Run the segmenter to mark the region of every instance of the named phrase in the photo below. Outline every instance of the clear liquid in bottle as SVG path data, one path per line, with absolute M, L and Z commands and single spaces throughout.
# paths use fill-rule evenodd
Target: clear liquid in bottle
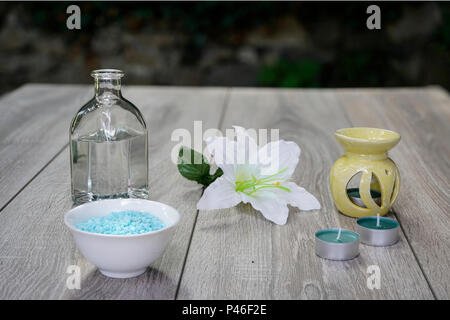
M 129 102 L 121 97 L 120 88 L 113 72 L 113 76 L 101 74 L 96 80 L 96 97 L 81 108 L 73 120 L 71 130 L 71 161 L 72 199 L 77 204 L 103 199 L 124 198 L 148 198 L 148 143 L 147 129 L 143 118 L 138 109 Z M 113 86 L 109 79 L 113 77 Z M 92 73 L 103 72 L 99 70 Z

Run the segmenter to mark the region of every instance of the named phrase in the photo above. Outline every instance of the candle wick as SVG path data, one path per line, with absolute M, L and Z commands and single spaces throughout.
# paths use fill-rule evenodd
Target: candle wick
M 339 228 L 338 234 L 336 240 L 339 240 L 341 236 L 341 230 L 343 229 Z
M 380 215 L 378 212 L 377 217 L 377 222 L 376 226 L 379 227 L 380 227 Z

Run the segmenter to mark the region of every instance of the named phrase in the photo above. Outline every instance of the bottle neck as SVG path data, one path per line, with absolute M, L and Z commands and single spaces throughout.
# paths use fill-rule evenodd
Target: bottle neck
M 116 100 L 121 98 L 121 82 L 120 78 L 95 78 L 95 98 L 98 100 Z

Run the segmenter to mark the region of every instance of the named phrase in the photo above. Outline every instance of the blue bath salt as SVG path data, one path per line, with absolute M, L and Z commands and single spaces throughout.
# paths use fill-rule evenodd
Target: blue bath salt
M 159 230 L 165 227 L 163 223 L 159 218 L 148 213 L 136 211 L 121 211 L 119 212 L 113 212 L 105 216 L 99 217 L 94 217 L 77 224 L 75 228 L 88 232 L 113 235 L 131 235 L 144 233 Z

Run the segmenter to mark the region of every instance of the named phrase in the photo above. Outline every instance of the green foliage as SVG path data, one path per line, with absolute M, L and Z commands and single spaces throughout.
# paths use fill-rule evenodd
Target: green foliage
M 275 64 L 264 66 L 260 72 L 259 79 L 259 83 L 264 86 L 283 87 L 289 88 L 294 87 L 315 87 L 319 86 L 319 79 L 321 68 L 320 63 L 316 61 L 307 59 L 296 62 L 291 62 L 286 60 L 280 59 Z
M 438 35 L 441 41 L 440 41 L 445 49 L 450 49 L 450 6 L 448 5 L 444 7 L 443 8 L 442 19 L 442 23 L 440 28 L 438 32 Z

